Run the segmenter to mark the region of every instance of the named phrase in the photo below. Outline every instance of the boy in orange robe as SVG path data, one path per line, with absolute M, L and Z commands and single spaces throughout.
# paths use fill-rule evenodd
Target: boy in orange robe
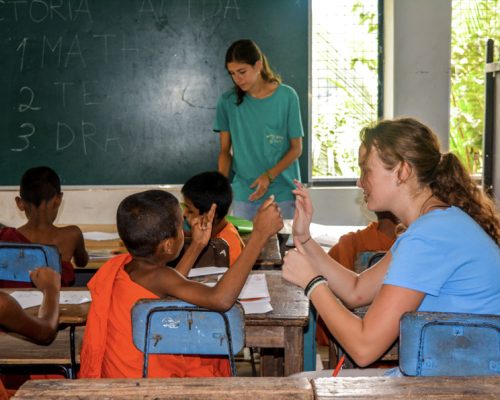
M 231 185 L 227 177 L 216 171 L 198 174 L 189 179 L 183 186 L 182 191 L 184 202 L 184 216 L 189 224 L 191 219 L 208 212 L 212 204 L 216 204 L 216 214 L 214 219 L 211 237 L 224 239 L 228 243 L 229 251 L 229 265 L 232 266 L 241 253 L 244 246 L 243 242 L 237 230 L 234 225 L 225 219 L 231 205 L 233 196 Z
M 57 227 L 53 225 L 63 198 L 59 177 L 55 171 L 48 167 L 41 166 L 29 169 L 23 174 L 20 186 L 20 195 L 15 200 L 19 209 L 24 212 L 29 221 L 18 229 L 6 227 L 0 230 L 0 240 L 25 243 L 36 243 L 56 246 L 61 254 L 62 265 L 61 278 L 63 286 L 71 286 L 74 281 L 74 269 L 71 260 L 73 259 L 76 265 L 82 267 L 88 263 L 88 255 L 85 249 L 84 240 L 81 230 L 76 226 Z M 0 287 L 31 287 L 31 283 L 7 281 L 0 281 Z
M 92 299 L 83 341 L 80 376 L 86 378 L 138 378 L 142 376 L 143 354 L 134 347 L 131 330 L 131 309 L 137 300 L 144 298 L 155 298 L 173 296 L 187 302 L 218 311 L 226 311 L 234 304 L 262 248 L 270 236 L 278 231 L 283 225 L 279 210 L 273 198 L 268 199 L 259 210 L 254 223 L 254 232 L 242 254 L 213 288 L 185 278 L 191 266 L 180 262 L 175 269 L 164 266 L 177 257 L 183 245 L 182 213 L 176 198 L 166 191 L 152 190 L 129 196 L 122 201 L 117 211 L 117 226 L 119 234 L 130 254 L 117 256 L 103 265 L 89 283 Z M 152 355 L 150 359 L 148 377 L 188 377 L 229 376 L 230 370 L 228 360 L 218 357 L 205 357 L 174 355 Z M 193 240 L 188 250 L 193 248 L 194 259 L 208 242 L 212 229 L 212 222 L 216 207 L 214 203 L 207 213 L 192 219 Z
M 39 289 L 43 294 L 43 299 L 37 316 L 32 315 L 23 310 L 19 304 L 13 297 L 6 293 L 0 291 L 0 326 L 3 330 L 19 334 L 38 344 L 48 345 L 54 340 L 57 334 L 59 314 L 60 275 L 52 269 L 47 267 L 34 269 L 30 274 L 31 279 L 35 287 Z M 8 399 L 15 391 L 5 389 L 0 379 L 0 400 Z
M 378 221 L 372 222 L 364 229 L 348 233 L 340 237 L 339 241 L 332 247 L 328 253 L 330 257 L 334 259 L 347 269 L 354 270 L 355 262 L 359 253 L 367 251 L 388 251 L 393 244 L 396 238 L 395 230 L 398 222 L 391 213 L 379 212 L 377 214 Z

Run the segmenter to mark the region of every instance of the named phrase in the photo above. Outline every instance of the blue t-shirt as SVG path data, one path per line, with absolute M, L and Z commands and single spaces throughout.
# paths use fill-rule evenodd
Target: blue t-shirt
M 406 232 L 397 239 L 391 250 L 392 258 L 384 283 L 418 291 L 426 294 L 418 310 L 424 311 L 491 314 L 500 315 L 500 248 L 494 241 L 470 216 L 456 206 L 432 211 L 420 217 L 410 225 Z
M 282 83 L 269 97 L 259 99 L 246 94 L 242 102 L 238 107 L 236 103 L 237 97 L 234 88 L 226 92 L 219 98 L 214 125 L 214 132 L 226 131 L 230 132 L 233 151 L 232 168 L 234 172 L 234 176 L 232 184 L 235 201 L 248 201 L 248 197 L 256 190 L 249 187 L 255 179 L 278 163 L 288 151 L 290 147 L 290 139 L 302 137 L 303 133 L 298 97 L 294 89 Z M 270 186 L 266 195 L 274 194 L 278 202 L 282 201 L 295 200 L 292 192 L 294 179 L 300 180 L 299 162 L 296 160 L 276 178 Z

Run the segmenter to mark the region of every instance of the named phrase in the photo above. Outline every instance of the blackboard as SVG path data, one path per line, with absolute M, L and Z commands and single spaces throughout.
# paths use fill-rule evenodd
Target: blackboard
M 181 184 L 195 173 L 216 168 L 219 141 L 212 129 L 217 97 L 233 85 L 224 68 L 224 55 L 229 44 L 240 38 L 253 38 L 268 56 L 273 67 L 299 94 L 304 127 L 307 128 L 308 48 L 308 0 L 0 0 L 0 185 L 18 185 L 20 177 L 27 168 L 37 165 L 50 165 L 60 174 L 63 185 Z M 306 161 L 302 160 L 301 165 L 304 174 Z

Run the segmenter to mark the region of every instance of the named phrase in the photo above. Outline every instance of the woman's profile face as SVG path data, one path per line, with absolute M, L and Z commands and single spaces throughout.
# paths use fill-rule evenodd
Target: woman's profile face
M 359 164 L 361 173 L 356 185 L 363 190 L 364 199 L 369 210 L 374 211 L 391 211 L 391 204 L 394 200 L 397 189 L 397 167 L 392 169 L 388 169 L 381 159 L 375 147 L 372 147 L 369 152 L 362 144 L 359 150 Z
M 260 76 L 260 71 L 262 67 L 261 61 L 258 61 L 253 65 L 245 63 L 235 62 L 229 62 L 226 67 L 228 72 L 231 77 L 233 81 L 239 88 L 245 92 L 249 91 L 256 83 Z

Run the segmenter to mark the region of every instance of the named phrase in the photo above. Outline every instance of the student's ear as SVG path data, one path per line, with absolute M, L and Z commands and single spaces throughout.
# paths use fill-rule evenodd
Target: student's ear
M 26 205 L 24 201 L 18 196 L 16 196 L 15 199 L 16 204 L 18 208 L 21 212 L 24 212 L 26 209 Z
M 254 69 L 255 67 L 259 72 L 259 74 L 262 70 L 263 66 L 262 60 L 258 60 L 254 65 Z
M 406 182 L 411 176 L 413 171 L 412 167 L 408 162 L 404 161 L 403 160 L 397 168 L 397 176 L 399 181 L 402 182 Z
M 164 240 L 163 240 L 160 245 L 161 246 L 164 253 L 169 255 L 170 256 L 176 256 L 178 251 L 178 246 L 176 238 L 168 238 Z
M 63 192 L 59 192 L 54 198 L 54 205 L 58 207 L 61 205 L 63 196 Z

